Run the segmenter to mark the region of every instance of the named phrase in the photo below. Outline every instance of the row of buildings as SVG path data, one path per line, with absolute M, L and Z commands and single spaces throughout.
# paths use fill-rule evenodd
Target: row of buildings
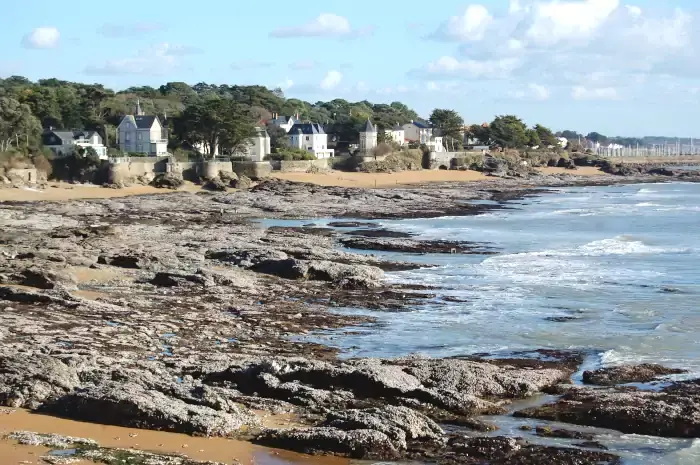
M 279 116 L 274 113 L 269 121 L 261 121 L 243 151 L 237 155 L 246 157 L 254 161 L 263 161 L 271 152 L 270 137 L 265 127 L 275 126 L 282 129 L 287 133 L 290 147 L 311 152 L 319 159 L 334 157 L 334 149 L 330 148 L 328 136 L 322 124 L 302 121 L 298 116 Z M 145 115 L 138 101 L 134 113 L 124 116 L 117 129 L 116 141 L 121 153 L 139 153 L 151 156 L 163 156 L 168 154 L 168 143 L 167 120 L 156 115 Z M 71 130 L 56 130 L 49 128 L 42 136 L 42 143 L 60 156 L 70 153 L 77 147 L 86 148 L 91 146 L 102 160 L 108 158 L 106 145 L 100 134 L 95 131 Z M 422 121 L 412 121 L 402 125 L 398 123 L 393 127 L 384 131 L 386 137 L 401 146 L 414 142 L 428 146 L 432 152 L 444 152 L 443 139 L 429 124 Z M 359 135 L 359 152 L 368 156 L 378 145 L 378 130 L 369 119 Z M 215 156 L 220 154 L 217 146 L 210 148 L 196 143 L 193 148 L 203 154 Z

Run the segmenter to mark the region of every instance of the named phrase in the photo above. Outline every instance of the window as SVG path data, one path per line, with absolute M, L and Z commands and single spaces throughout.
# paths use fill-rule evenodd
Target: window
M 125 141 L 128 142 L 130 141 L 130 134 L 131 133 L 127 132 L 125 134 Z
M 309 141 L 309 136 L 306 136 L 306 141 Z
M 141 141 L 142 139 L 142 133 L 138 132 L 137 135 L 137 140 Z

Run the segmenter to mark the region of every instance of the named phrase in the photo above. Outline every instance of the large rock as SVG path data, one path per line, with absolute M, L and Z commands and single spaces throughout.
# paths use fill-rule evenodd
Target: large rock
M 502 366 L 487 363 L 456 359 L 420 359 L 407 361 L 404 370 L 419 380 L 423 385 L 434 388 L 471 395 L 484 398 L 521 398 L 530 396 L 539 392 L 544 388 L 552 386 L 569 377 L 571 372 L 565 369 L 547 368 L 540 369 L 524 368 L 506 365 Z
M 557 402 L 516 412 L 515 416 L 555 421 L 613 429 L 630 434 L 640 434 L 667 437 L 700 437 L 700 385 L 698 381 L 678 383 L 660 392 L 610 389 L 606 390 L 579 389 L 569 391 Z
M 250 189 L 252 186 L 252 180 L 248 177 L 244 175 L 240 175 L 237 179 L 232 181 L 230 185 L 235 188 L 238 189 Z
M 357 459 L 391 460 L 399 458 L 400 454 L 394 447 L 391 439 L 385 434 L 375 430 L 358 430 L 346 431 L 331 427 L 318 428 L 300 428 L 280 430 L 267 430 L 257 437 L 256 442 L 267 446 L 286 449 L 307 454 L 322 454 L 331 453 Z
M 384 278 L 384 272 L 378 267 L 362 265 L 350 265 L 327 261 L 310 261 L 308 265 L 307 275 L 309 279 L 332 282 L 342 288 L 356 289 L 357 288 L 371 288 L 380 286 L 383 282 Z
M 172 173 L 162 173 L 155 176 L 154 179 L 149 183 L 153 186 L 157 188 L 178 189 L 184 185 L 184 181 L 181 175 L 179 175 Z
M 188 404 L 181 400 L 170 397 L 156 390 L 150 390 L 141 385 L 129 382 L 114 382 L 110 381 L 65 395 L 53 403 L 45 405 L 43 410 L 50 413 L 77 420 L 129 427 L 169 431 L 196 435 L 213 436 L 230 436 L 240 431 L 243 427 L 257 423 L 254 416 L 241 406 L 237 412 L 221 412 L 205 406 Z
M 652 381 L 666 375 L 687 373 L 686 370 L 670 368 L 655 364 L 642 364 L 638 365 L 625 365 L 621 366 L 604 368 L 592 371 L 583 371 L 583 383 L 604 386 L 613 386 L 618 384 L 635 383 L 644 383 Z
M 71 288 L 75 288 L 75 277 L 67 272 L 63 271 L 57 271 L 33 267 L 22 271 L 18 274 L 17 279 L 18 283 L 25 286 L 48 290 L 55 289 L 62 286 Z
M 81 384 L 76 368 L 69 366 L 56 358 L 44 355 L 17 355 L 0 357 L 0 405 L 16 408 L 37 408 L 45 402 L 49 402 L 63 396 L 77 388 Z
M 406 407 L 384 406 L 384 407 L 361 410 L 355 409 L 329 413 L 321 426 L 337 428 L 345 431 L 362 430 L 373 430 L 381 432 L 391 439 L 395 450 L 407 450 L 407 441 L 440 441 L 444 434 L 441 428 L 434 422 L 422 414 Z

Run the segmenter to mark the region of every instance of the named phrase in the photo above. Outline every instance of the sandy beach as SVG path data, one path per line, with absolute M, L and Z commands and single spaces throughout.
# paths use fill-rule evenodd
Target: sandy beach
M 433 183 L 456 182 L 471 182 L 486 181 L 495 179 L 477 171 L 451 171 L 442 170 L 430 171 L 426 170 L 389 173 L 369 173 L 332 171 L 324 173 L 273 173 L 272 177 L 297 182 L 302 182 L 325 186 L 369 188 L 386 188 Z M 125 197 L 129 196 L 168 193 L 168 190 L 143 185 L 131 186 L 119 189 L 112 189 L 91 185 L 78 185 L 51 181 L 47 189 L 25 188 L 8 188 L 0 189 L 0 201 L 62 201 L 80 199 L 97 199 Z M 581 167 L 574 171 L 561 168 L 541 168 L 540 173 L 548 175 L 569 174 L 579 176 L 594 176 L 604 174 L 596 167 Z M 198 192 L 203 189 L 199 186 L 188 181 L 179 191 Z

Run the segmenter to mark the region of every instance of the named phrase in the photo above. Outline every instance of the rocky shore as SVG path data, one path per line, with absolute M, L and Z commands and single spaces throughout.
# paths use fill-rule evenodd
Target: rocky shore
M 516 355 L 506 360 L 483 356 L 432 359 L 415 356 L 396 359 L 339 359 L 334 348 L 299 341 L 297 336 L 373 323 L 370 318 L 333 313 L 333 307 L 355 307 L 407 312 L 436 295 L 434 289 L 392 285 L 383 280 L 385 272 L 420 267 L 412 262 L 392 262 L 345 249 L 393 250 L 409 253 L 499 253 L 492 245 L 444 241 L 426 242 L 377 229 L 371 219 L 471 215 L 502 207 L 469 201 L 517 199 L 549 186 L 612 182 L 612 176 L 583 180 L 565 176 L 530 180 L 528 185 L 505 180 L 460 186 L 451 185 L 377 190 L 325 187 L 276 181 L 262 183 L 250 190 L 231 193 L 181 193 L 59 203 L 5 202 L 0 208 L 0 405 L 29 409 L 76 420 L 197 435 L 241 438 L 263 445 L 307 453 L 377 460 L 411 460 L 442 464 L 620 464 L 618 456 L 595 447 L 595 437 L 571 435 L 572 445 L 560 446 L 539 442 L 536 437 L 500 437 L 487 416 L 507 414 L 513 401 L 545 393 L 562 395 L 555 402 L 516 411 L 514 416 L 609 428 L 624 432 L 673 437 L 696 437 L 700 432 L 700 390 L 696 381 L 678 382 L 651 392 L 627 383 L 648 382 L 673 372 L 658 366 L 627 367 L 623 372 L 590 372 L 583 378 L 595 388 L 571 384 L 584 355 L 566 351 Z M 267 227 L 259 219 L 308 219 L 338 217 L 329 227 Z M 265 427 L 264 417 L 292 413 L 296 419 L 294 428 Z

